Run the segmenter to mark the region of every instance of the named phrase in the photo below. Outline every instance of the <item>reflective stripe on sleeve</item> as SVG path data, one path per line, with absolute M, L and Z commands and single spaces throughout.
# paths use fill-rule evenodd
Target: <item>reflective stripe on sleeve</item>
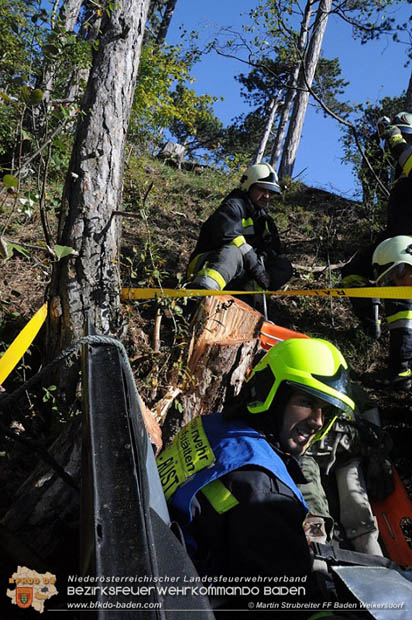
M 248 219 L 242 218 L 242 227 L 245 228 L 251 227 L 254 226 L 254 222 L 252 218 L 246 218 Z
M 239 504 L 239 502 L 229 490 L 225 486 L 222 481 L 218 479 L 209 483 L 201 489 L 201 491 L 218 514 L 223 514 Z
M 230 243 L 234 245 L 239 248 L 240 247 L 246 243 L 245 237 L 242 235 L 240 235 L 232 240 Z

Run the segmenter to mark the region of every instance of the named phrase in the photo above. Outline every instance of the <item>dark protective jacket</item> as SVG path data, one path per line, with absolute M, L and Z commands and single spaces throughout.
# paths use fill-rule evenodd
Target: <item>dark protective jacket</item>
M 247 193 L 235 188 L 225 199 L 221 205 L 204 223 L 201 228 L 197 244 L 192 257 L 200 253 L 216 249 L 241 237 L 254 248 L 263 250 L 270 247 L 276 252 L 280 252 L 281 246 L 277 229 L 271 217 L 267 215 L 264 209 L 258 209 L 250 199 Z
M 180 465 L 175 465 L 175 472 L 171 475 L 172 454 L 168 447 L 158 459 L 159 472 L 165 489 L 169 488 L 172 492 L 166 492 L 171 515 L 183 528 L 195 565 L 201 575 L 246 577 L 251 576 L 304 576 L 310 574 L 311 563 L 309 549 L 302 527 L 307 509 L 296 483 L 305 482 L 298 463 L 294 458 L 283 453 L 261 433 L 239 421 L 225 422 L 221 413 L 201 417 L 207 442 L 197 428 L 181 433 L 174 441 L 180 444 Z M 184 482 L 178 467 L 185 467 L 192 471 L 199 467 L 193 477 Z M 216 461 L 206 459 L 206 446 L 208 442 Z M 180 477 L 174 489 L 170 485 L 170 481 Z M 206 467 L 199 466 L 202 458 Z M 227 601 L 229 607 L 234 601 Z
M 256 252 L 256 263 L 258 260 L 258 254 L 268 250 L 278 255 L 282 249 L 277 228 L 271 217 L 267 215 L 264 209 L 257 209 L 249 198 L 247 193 L 235 188 L 225 199 L 220 207 L 202 225 L 195 249 L 191 256 L 190 261 L 197 255 L 217 249 L 227 244 L 233 244 L 239 247 L 248 243 Z
M 397 162 L 395 173 L 395 180 L 392 185 L 387 207 L 387 227 L 378 237 L 374 245 L 364 249 L 342 270 L 343 279 L 342 284 L 348 286 L 368 285 L 369 281 L 374 278 L 372 267 L 372 257 L 374 249 L 385 239 L 399 235 L 412 235 L 412 147 L 399 135 L 389 140 L 391 153 Z M 389 354 L 388 365 L 391 371 L 404 371 L 407 366 L 412 364 L 412 300 L 385 300 L 385 312 L 390 332 Z M 367 300 L 351 300 L 355 310 L 360 318 L 366 317 L 370 307 Z

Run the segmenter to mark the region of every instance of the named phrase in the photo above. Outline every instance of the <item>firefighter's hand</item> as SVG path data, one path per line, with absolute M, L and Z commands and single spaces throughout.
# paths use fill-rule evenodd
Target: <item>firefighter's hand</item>
M 365 465 L 365 471 L 366 483 L 368 494 L 371 499 L 382 500 L 390 494 L 394 489 L 394 485 L 391 462 L 387 459 L 382 459 L 382 456 L 378 454 L 370 455 Z
M 389 458 L 389 454 L 392 448 L 393 444 L 392 440 L 389 434 L 376 425 L 363 421 L 359 429 L 361 443 L 362 447 L 363 459 L 367 490 L 370 498 L 379 500 L 383 499 L 393 491 L 394 485 L 391 464 Z
M 265 290 L 269 289 L 270 282 L 270 278 L 268 273 L 267 273 L 262 265 L 258 265 L 255 269 L 253 273 L 253 276 L 259 286 Z
M 378 133 L 381 138 L 385 137 L 384 133 L 387 128 L 391 126 L 391 124 L 390 119 L 386 116 L 384 116 L 379 118 L 376 124 L 377 129 Z
M 400 129 L 396 125 L 392 125 L 387 117 L 382 117 L 378 122 L 378 130 L 380 137 L 386 140 L 391 144 L 394 140 L 397 141 L 402 138 L 402 133 Z

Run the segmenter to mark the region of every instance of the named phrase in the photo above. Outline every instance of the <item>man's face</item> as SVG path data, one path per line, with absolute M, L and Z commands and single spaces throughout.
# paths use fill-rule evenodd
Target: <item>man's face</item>
M 248 193 L 250 198 L 255 206 L 262 208 L 268 208 L 270 201 L 276 194 L 276 192 L 273 192 L 268 189 L 262 187 L 258 184 L 253 184 Z
M 412 286 L 412 266 L 406 263 L 402 263 L 397 265 L 388 272 L 377 282 L 377 286 Z
M 295 391 L 290 398 L 284 410 L 282 426 L 279 435 L 280 445 L 285 452 L 294 456 L 302 455 L 308 447 L 314 436 L 323 426 L 326 419 L 336 411 L 331 405 L 323 401 L 303 392 Z
M 412 286 L 412 266 L 408 264 L 401 265 L 404 268 L 401 270 L 395 271 L 395 272 L 392 278 L 392 282 L 394 286 Z

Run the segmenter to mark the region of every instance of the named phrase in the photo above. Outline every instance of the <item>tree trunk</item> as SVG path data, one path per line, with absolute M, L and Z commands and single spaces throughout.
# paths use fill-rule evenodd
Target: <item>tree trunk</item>
M 84 90 L 84 86 L 87 82 L 90 71 L 90 67 L 74 67 L 65 95 L 66 100 L 72 102 L 81 96 L 82 90 Z M 87 28 L 82 28 L 79 35 L 90 44 L 98 38 L 102 20 L 102 16 L 96 16 L 92 23 L 89 23 Z M 76 113 L 73 109 L 73 115 Z
M 302 61 L 298 61 L 295 66 L 291 77 L 290 84 L 287 90 L 285 101 L 280 117 L 278 128 L 270 160 L 270 164 L 274 167 L 276 167 L 281 153 L 282 144 L 293 101 L 296 93 L 296 88 L 301 62 Z M 299 55 L 302 55 L 306 45 L 307 38 L 310 19 L 311 20 L 313 0 L 308 0 L 305 9 L 301 26 L 297 47 Z
M 405 111 L 412 113 L 412 70 L 411 73 L 410 78 L 406 94 L 406 102 Z
M 167 3 L 165 9 L 156 39 L 156 43 L 160 45 L 163 43 L 166 37 L 171 20 L 176 6 L 177 0 L 167 0 Z
M 313 32 L 310 39 L 307 53 L 300 71 L 299 86 L 294 102 L 292 114 L 285 143 L 283 150 L 279 173 L 280 178 L 288 177 L 292 176 L 297 152 L 300 141 L 309 98 L 309 88 L 312 84 L 320 54 L 324 34 L 331 6 L 332 0 L 321 0 L 319 6 L 315 20 Z
M 119 244 L 121 221 L 112 213 L 121 206 L 122 196 L 124 150 L 149 0 L 117 0 L 111 14 L 103 19 L 99 45 L 93 62 L 82 106 L 82 112 L 75 137 L 71 160 L 63 194 L 58 234 L 59 244 L 73 248 L 75 253 L 56 262 L 52 275 L 48 329 L 48 353 L 50 357 L 81 336 L 86 316 L 90 319 L 100 334 L 116 334 L 120 321 L 120 303 Z M 65 375 L 62 381 L 71 383 Z
M 266 148 L 272 129 L 274 121 L 279 105 L 279 100 L 283 93 L 283 90 L 279 90 L 276 96 L 272 100 L 270 106 L 269 115 L 267 119 L 264 132 L 257 150 L 256 156 L 253 163 L 257 163 L 261 162 L 264 156 Z
M 158 421 L 163 426 L 162 433 L 165 446 L 178 429 L 196 416 L 221 410 L 226 402 L 238 394 L 259 346 L 259 335 L 264 319 L 263 315 L 245 303 L 230 296 L 205 297 L 200 304 L 193 321 L 193 333 L 187 354 L 185 381 L 180 380 L 175 370 L 171 375 L 166 395 L 151 408 Z M 172 403 L 177 398 L 180 405 L 174 412 L 167 413 Z
M 57 19 L 54 24 L 54 29 L 57 27 L 67 32 L 73 31 L 79 15 L 83 0 L 64 0 Z M 47 105 L 50 100 L 56 77 L 56 66 L 54 62 L 48 62 L 44 65 L 42 82 L 39 86 L 43 91 L 43 102 Z

